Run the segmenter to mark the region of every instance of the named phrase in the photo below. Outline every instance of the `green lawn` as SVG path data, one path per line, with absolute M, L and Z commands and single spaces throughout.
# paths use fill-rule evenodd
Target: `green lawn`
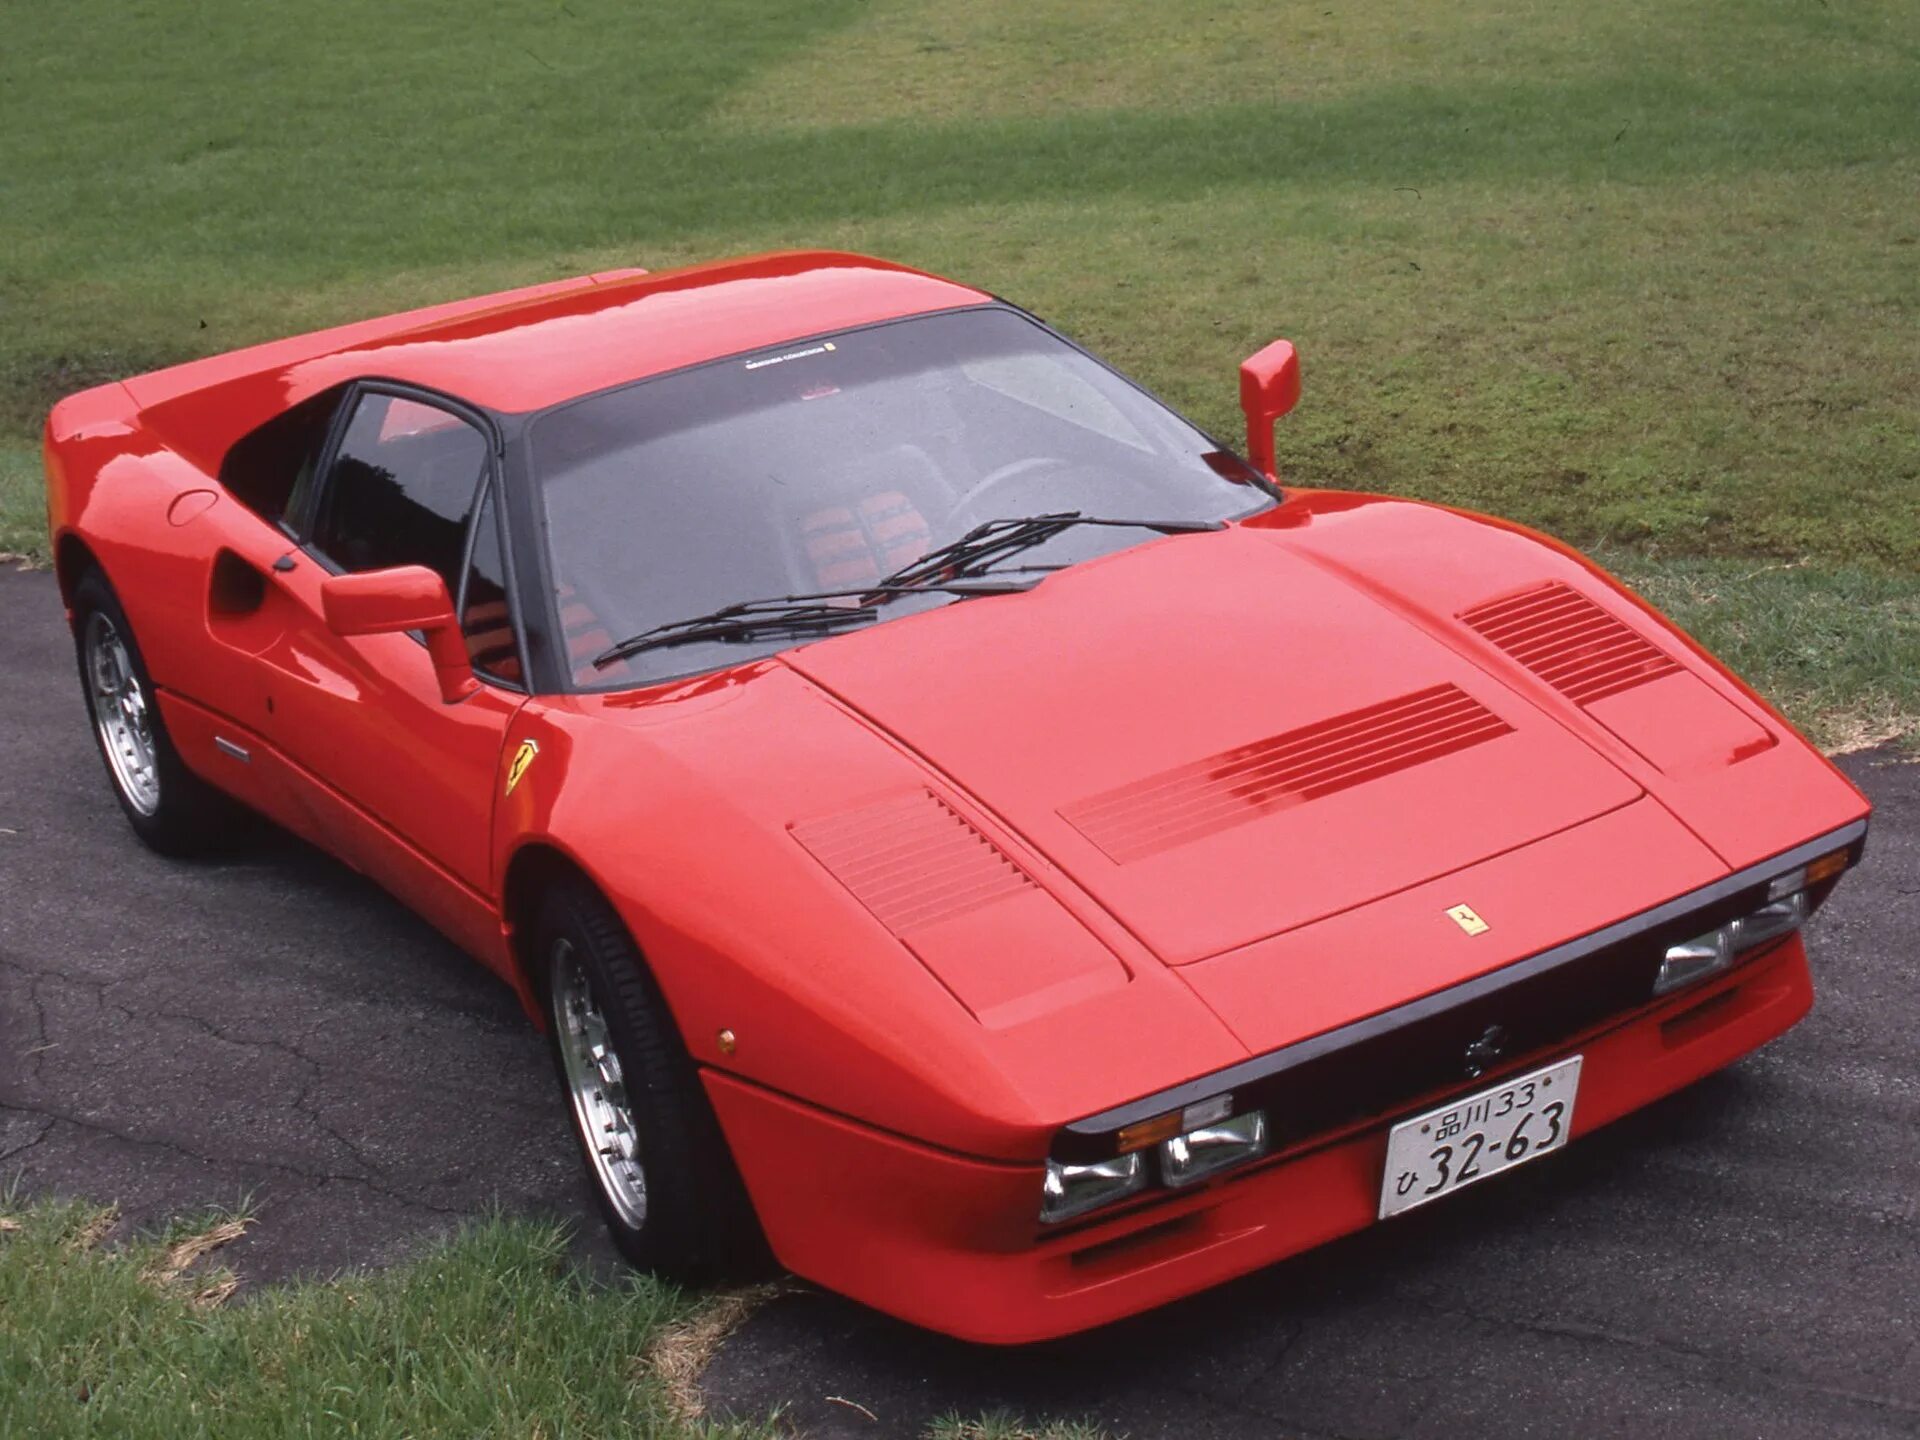
M 592 1287 L 567 1273 L 564 1246 L 554 1229 L 520 1222 L 487 1222 L 419 1261 L 382 1274 L 267 1290 L 243 1302 L 219 1303 L 218 1253 L 174 1279 L 166 1248 L 195 1228 L 123 1246 L 101 1243 L 101 1215 L 84 1207 L 45 1204 L 0 1214 L 0 1435 L 56 1440 L 63 1436 L 234 1437 L 325 1435 L 508 1437 L 683 1433 L 642 1359 L 653 1339 L 691 1307 L 669 1291 L 637 1278 L 622 1289 Z
M 1609 553 L 1636 580 L 1681 561 L 1713 560 L 1719 614 L 1869 588 L 1872 610 L 1820 626 L 1838 657 L 1793 657 L 1765 649 L 1776 615 L 1742 627 L 1730 655 L 1825 739 L 1884 732 L 1920 714 L 1920 25 L 1909 0 L 1632 0 L 1588 10 L 1534 0 L 1474 0 L 1439 12 L 1414 0 L 1154 6 L 1123 0 L 826 0 L 801 8 L 747 0 L 663 0 L 642 17 L 616 0 L 313 6 L 79 1 L 10 24 L 0 77 L 0 552 L 44 550 L 33 435 L 52 399 L 90 381 L 314 325 L 597 267 L 816 243 L 867 249 L 966 277 L 1037 308 L 1220 431 L 1234 433 L 1233 366 L 1277 332 L 1302 345 L 1309 395 L 1281 437 L 1286 471 L 1303 482 L 1427 496 L 1510 515 Z M 1768 563 L 1797 564 L 1794 584 L 1750 593 L 1742 577 Z
M 386 1271 L 271 1288 L 234 1300 L 235 1275 L 221 1264 L 221 1248 L 239 1235 L 243 1224 L 223 1215 L 178 1224 L 162 1235 L 115 1236 L 113 1213 L 73 1203 L 10 1204 L 0 1189 L 0 1436 L 37 1440 L 100 1436 L 121 1440 L 251 1440 L 265 1436 L 457 1437 L 461 1440 L 571 1440 L 575 1437 L 772 1437 L 792 1433 L 770 1416 L 764 1425 L 723 1425 L 704 1418 L 674 1378 L 685 1374 L 686 1341 L 703 1351 L 701 1319 L 713 1310 L 641 1276 L 612 1287 L 586 1281 L 571 1268 L 563 1235 L 555 1226 L 497 1218 L 475 1223 L 424 1256 Z M 1111 1440 L 1104 1431 L 1072 1421 L 1031 1424 L 997 1413 L 942 1418 L 929 1427 L 925 1440 Z
M 1338 6 L 1240 0 L 1193 10 L 1104 0 L 893 0 L 777 8 L 757 0 L 670 0 L 641 19 L 618 2 L 174 7 L 83 0 L 12 30 L 0 63 L 0 305 L 0 549 L 42 549 L 32 436 L 47 403 L 72 386 L 306 326 L 594 267 L 815 243 L 862 247 L 961 275 L 1036 307 L 1223 432 L 1234 430 L 1232 367 L 1276 332 L 1302 344 L 1309 397 L 1282 437 L 1288 472 L 1305 482 L 1425 495 L 1514 516 L 1623 557 L 1737 557 L 1855 567 L 1885 591 L 1894 664 L 1850 660 L 1858 713 L 1920 714 L 1920 365 L 1920 26 L 1907 0 L 1709 0 L 1687 7 L 1631 0 L 1594 11 L 1520 0 L 1478 0 L 1443 13 L 1409 0 Z
M 1234 366 L 1276 333 L 1301 344 L 1308 397 L 1281 432 L 1282 465 L 1298 482 L 1420 495 L 1508 514 L 1594 548 L 1828 743 L 1856 743 L 1920 727 L 1920 20 L 1910 0 L 1624 0 L 1587 8 L 1536 0 L 1228 0 L 1203 7 L 1106 0 L 817 0 L 803 7 L 744 0 L 425 0 L 413 4 L 23 0 L 8 9 L 0 55 L 0 552 L 44 552 L 36 430 L 55 397 L 98 380 L 325 323 L 591 269 L 819 243 L 869 250 L 963 277 L 1030 305 L 1223 433 L 1235 433 Z M 127 1416 L 239 1393 L 256 1406 L 373 1403 L 327 1396 L 323 1374 L 363 1393 L 419 1327 L 464 1324 L 474 1368 L 423 1370 L 399 1426 L 478 1417 L 467 1388 L 529 1366 L 505 1428 L 532 1434 L 532 1417 L 646 1403 L 615 1373 L 591 1393 L 553 1388 L 565 1346 L 631 1354 L 675 1304 L 650 1292 L 609 1302 L 559 1277 L 539 1236 L 492 1229 L 401 1279 L 312 1289 L 162 1325 L 97 1255 L 49 1268 L 50 1241 L 0 1240 L 0 1298 L 55 1277 L 74 1306 L 22 1351 L 19 1303 L 0 1311 L 0 1405 L 23 1353 L 128 1367 Z M 313 1336 L 306 1378 L 249 1366 L 255 1324 Z M 91 1340 L 58 1330 L 98 1301 L 137 1316 Z M 502 1318 L 522 1308 L 601 1336 L 533 1336 Z M 952 1433 L 1021 1433 L 1018 1421 L 954 1419 Z M 48 1434 L 98 1411 L 54 1406 Z

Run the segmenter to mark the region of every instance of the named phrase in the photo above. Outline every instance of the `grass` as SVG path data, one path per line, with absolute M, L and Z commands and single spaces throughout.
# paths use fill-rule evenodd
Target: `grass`
M 993 1411 L 973 1418 L 952 1414 L 940 1417 L 926 1430 L 926 1440 L 1116 1440 L 1107 1430 L 1087 1422 L 1069 1421 L 1032 1422 L 1002 1411 Z
M 178 1222 L 159 1234 L 109 1241 L 118 1220 L 113 1210 L 56 1200 L 20 1207 L 0 1192 L 0 1436 L 142 1439 L 192 1434 L 205 1440 L 278 1435 L 452 1436 L 550 1440 L 598 1436 L 767 1437 L 781 1432 L 769 1425 L 721 1425 L 701 1417 L 689 1375 L 676 1373 L 662 1353 L 740 1320 L 738 1304 L 698 1304 L 641 1276 L 610 1287 L 583 1279 L 568 1263 L 564 1236 L 557 1226 L 497 1218 L 473 1224 L 423 1257 L 385 1272 L 268 1288 L 235 1301 L 236 1276 L 216 1258 L 252 1222 L 242 1213 Z M 927 1430 L 927 1440 L 1111 1440 L 1105 1433 L 1077 1423 L 1031 1424 L 999 1414 L 943 1417 Z
M 562 1236 L 554 1226 L 496 1220 L 476 1225 L 425 1258 L 388 1272 L 264 1290 L 241 1302 L 225 1303 L 224 1275 L 207 1267 L 204 1242 L 236 1223 L 230 1216 L 113 1246 L 101 1242 L 111 1216 L 86 1206 L 48 1202 L 0 1212 L 0 1433 L 49 1440 L 80 1435 L 242 1437 L 304 1434 L 544 1436 L 693 1433 L 671 1413 L 664 1393 L 640 1360 L 652 1340 L 692 1308 L 673 1292 L 636 1277 L 617 1289 L 592 1285 L 569 1272 Z
M 1920 740 L 1920 579 L 1892 576 L 1856 566 L 1602 552 L 1600 558 L 1796 721 L 1822 748 L 1841 753 L 1905 737 Z
M 869 249 L 971 279 L 1030 304 L 1224 434 L 1238 430 L 1231 377 L 1239 357 L 1280 332 L 1302 345 L 1308 400 L 1282 429 L 1282 462 L 1302 482 L 1425 496 L 1519 518 L 1658 578 L 1683 559 L 1715 563 L 1710 621 L 1798 719 L 1910 714 L 1920 650 L 1904 623 L 1881 634 L 1832 598 L 1864 585 L 1899 612 L 1920 586 L 1920 209 L 1920 36 L 1905 0 L 1703 0 L 1685 8 L 1638 0 L 1586 11 L 1532 0 L 1471 0 L 1440 16 L 1411 0 L 1230 0 L 1195 13 L 1116 0 L 830 0 L 800 8 L 747 0 L 664 0 L 642 21 L 615 0 L 260 7 L 81 0 L 12 24 L 0 66 L 0 511 L 0 553 L 45 550 L 34 433 L 51 400 L 82 384 L 292 330 L 590 268 L 813 243 Z M 1770 634 L 1832 634 L 1840 652 L 1819 662 L 1766 648 Z
M 1577 541 L 1920 569 L 1920 373 L 1908 362 L 1920 298 L 1920 46 L 1903 3 L 1713 0 L 1681 10 L 1643 0 L 1586 12 L 1522 0 L 1477 0 L 1436 21 L 1409 0 L 1326 7 L 1238 0 L 1206 14 L 1091 0 L 790 6 L 674 0 L 642 26 L 612 0 L 463 7 L 274 7 L 257 23 L 232 0 L 178 17 L 157 5 L 81 0 L 65 24 L 18 25 L 0 62 L 0 116 L 11 147 L 1 204 L 0 446 L 27 443 L 47 403 L 75 384 L 313 324 L 620 261 L 652 263 L 811 241 L 868 247 L 993 285 L 1085 337 L 1217 429 L 1233 430 L 1232 366 L 1278 330 L 1302 343 L 1310 397 L 1283 440 L 1293 471 L 1314 482 L 1418 493 L 1510 514 Z M 14 449 L 0 453 L 7 545 L 24 550 L 40 524 Z

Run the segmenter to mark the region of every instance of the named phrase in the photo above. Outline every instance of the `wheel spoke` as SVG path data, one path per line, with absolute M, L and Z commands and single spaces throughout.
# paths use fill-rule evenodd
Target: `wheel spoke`
M 125 643 L 111 619 L 98 610 L 88 615 L 83 637 L 85 665 L 96 728 L 111 773 L 124 799 L 139 813 L 151 816 L 159 810 L 160 790 L 153 727 L 147 700 Z
M 548 957 L 555 1033 L 574 1111 L 595 1176 L 613 1208 L 635 1229 L 644 1224 L 647 1211 L 646 1181 L 641 1156 L 641 1142 L 624 1083 L 624 1072 L 585 971 L 569 942 L 561 939 Z

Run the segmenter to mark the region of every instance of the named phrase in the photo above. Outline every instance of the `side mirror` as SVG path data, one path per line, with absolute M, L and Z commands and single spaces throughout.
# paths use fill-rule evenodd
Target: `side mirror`
M 321 583 L 321 604 L 326 623 L 335 634 L 346 637 L 418 631 L 424 634 L 444 703 L 456 703 L 479 688 L 445 582 L 436 572 L 424 566 L 413 565 L 328 577 Z
M 1240 402 L 1247 422 L 1247 455 L 1251 463 L 1270 479 L 1277 479 L 1274 442 L 1274 423 L 1297 405 L 1302 391 L 1298 355 L 1292 343 L 1284 339 L 1273 342 L 1243 362 L 1240 368 Z

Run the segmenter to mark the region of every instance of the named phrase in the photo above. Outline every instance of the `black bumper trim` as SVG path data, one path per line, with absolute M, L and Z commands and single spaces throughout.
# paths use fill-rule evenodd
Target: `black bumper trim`
M 1236 1111 L 1265 1106 L 1277 1149 L 1359 1115 L 1391 1109 L 1397 1098 L 1422 1094 L 1453 1081 L 1468 1083 L 1463 1061 L 1466 1046 L 1496 1023 L 1512 1037 L 1508 1055 L 1521 1055 L 1653 1002 L 1652 984 L 1667 946 L 1716 927 L 1762 903 L 1765 885 L 1780 874 L 1843 847 L 1857 864 L 1863 850 L 1869 822 L 1863 818 L 1661 905 L 1455 986 L 1074 1122 L 1059 1132 L 1052 1154 L 1063 1162 L 1082 1163 L 1114 1155 L 1117 1130 L 1225 1092 L 1236 1093 Z

